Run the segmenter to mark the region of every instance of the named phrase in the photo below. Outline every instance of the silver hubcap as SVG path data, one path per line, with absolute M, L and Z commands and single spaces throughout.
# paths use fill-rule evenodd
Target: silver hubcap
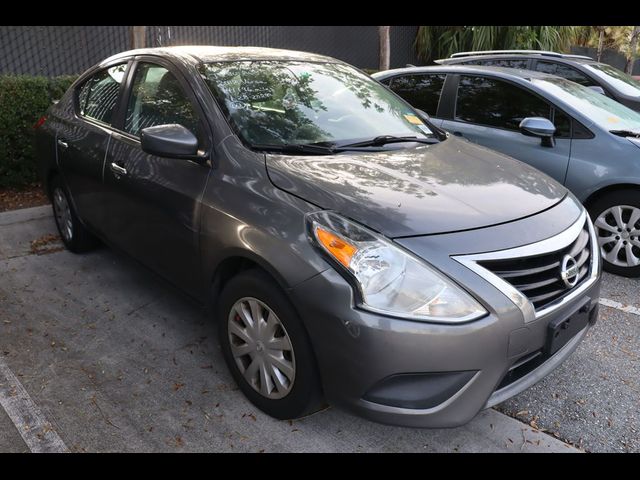
M 624 205 L 609 208 L 600 214 L 593 225 L 597 228 L 598 241 L 603 259 L 614 265 L 624 267 L 634 267 L 640 265 L 640 208 Z
M 228 318 L 228 334 L 231 351 L 237 365 L 245 380 L 258 392 L 265 397 L 273 399 L 283 398 L 290 392 L 294 383 L 296 370 L 295 365 L 295 358 L 290 339 L 283 325 L 277 316 L 266 304 L 259 300 L 251 297 L 246 297 L 237 301 L 233 306 Z
M 61 188 L 55 188 L 53 196 L 53 204 L 56 221 L 62 236 L 68 243 L 72 238 L 72 218 L 70 208 L 66 196 Z

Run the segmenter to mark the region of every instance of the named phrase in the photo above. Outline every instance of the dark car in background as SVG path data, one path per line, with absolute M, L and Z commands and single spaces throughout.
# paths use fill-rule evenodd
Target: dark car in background
M 140 261 L 213 310 L 223 356 L 240 389 L 257 407 L 277 418 L 295 418 L 318 410 L 325 399 L 376 421 L 422 427 L 456 426 L 468 422 L 480 411 L 521 392 L 548 374 L 573 352 L 597 318 L 601 267 L 594 227 L 581 203 L 558 182 L 522 162 L 447 134 L 394 94 L 364 73 L 338 60 L 308 53 L 257 48 L 175 47 L 122 52 L 85 72 L 50 111 L 35 135 L 42 174 L 62 239 L 71 252 L 87 251 L 97 237 Z
M 640 114 L 611 99 L 577 83 L 550 74 L 513 68 L 467 65 L 445 65 L 439 66 L 405 68 L 376 73 L 374 77 L 417 108 L 427 113 L 436 125 L 460 137 L 519 159 L 545 172 L 567 187 L 585 204 L 595 224 L 605 269 L 626 276 L 640 276 Z
M 532 50 L 503 50 L 495 51 L 462 52 L 454 54 L 449 58 L 434 61 L 442 65 L 468 65 L 491 66 L 532 70 L 555 75 L 594 89 L 636 111 L 640 111 L 640 81 L 620 70 L 607 64 L 599 62 L 587 56 Z

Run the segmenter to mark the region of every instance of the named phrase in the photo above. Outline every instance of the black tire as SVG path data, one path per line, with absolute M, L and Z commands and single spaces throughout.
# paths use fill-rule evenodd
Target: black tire
M 308 415 L 322 408 L 323 400 L 319 373 L 308 335 L 296 311 L 284 293 L 270 276 L 260 269 L 250 269 L 240 273 L 228 282 L 221 293 L 217 305 L 216 311 L 219 330 L 219 339 L 226 364 L 240 389 L 255 406 L 267 414 L 278 419 L 293 419 Z M 295 358 L 295 377 L 290 390 L 284 397 L 277 399 L 268 398 L 257 391 L 243 376 L 232 354 L 228 329 L 228 321 L 231 310 L 237 301 L 246 297 L 252 297 L 266 304 L 277 316 L 284 327 L 292 345 Z
M 55 176 L 50 183 L 50 188 L 53 213 L 57 228 L 61 238 L 66 248 L 73 253 L 82 253 L 95 248 L 98 243 L 97 239 L 86 229 L 79 219 L 71 201 L 69 193 L 60 176 Z M 62 233 L 65 226 L 61 225 L 60 213 L 58 210 L 58 203 L 55 198 L 58 192 L 63 195 L 69 210 L 70 228 L 70 233 Z
M 611 192 L 603 195 L 590 204 L 588 208 L 590 216 L 594 223 L 605 212 L 609 209 L 616 206 L 628 206 L 640 209 L 640 190 L 628 189 Z M 603 269 L 609 272 L 627 277 L 636 277 L 640 276 L 640 265 L 636 266 L 628 266 L 616 265 L 606 260 L 603 255 Z M 640 247 L 632 246 L 632 252 L 640 257 Z M 629 222 L 629 210 L 625 210 L 623 218 L 625 222 Z M 596 235 L 604 234 L 605 230 L 599 231 L 598 227 L 594 225 L 596 230 Z M 640 220 L 635 225 L 635 230 L 640 229 Z M 620 257 L 626 258 L 627 252 L 621 252 Z M 640 237 L 631 237 L 636 241 L 640 241 Z M 629 228 L 633 231 L 632 226 L 626 226 Z M 615 233 L 610 235 L 615 237 Z M 605 245 L 605 249 L 610 247 Z

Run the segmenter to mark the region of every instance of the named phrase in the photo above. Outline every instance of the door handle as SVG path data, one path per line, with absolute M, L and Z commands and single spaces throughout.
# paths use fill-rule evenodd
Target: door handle
M 68 148 L 68 143 L 67 143 L 63 140 L 62 139 L 58 139 L 57 142 L 58 145 L 63 148 Z
M 113 172 L 117 173 L 115 174 L 125 175 L 127 174 L 127 170 L 113 162 L 110 165 L 111 168 Z

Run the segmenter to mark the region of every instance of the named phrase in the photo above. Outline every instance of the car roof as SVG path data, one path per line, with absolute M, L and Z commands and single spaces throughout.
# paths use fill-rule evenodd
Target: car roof
M 561 63 L 576 64 L 574 63 L 586 64 L 599 63 L 590 57 L 575 55 L 564 55 L 560 54 L 554 55 L 550 55 L 543 52 L 537 53 L 534 51 L 531 53 L 521 53 L 513 52 L 509 53 L 505 52 L 501 53 L 489 54 L 468 55 L 435 60 L 434 62 L 438 64 L 456 64 L 469 61 L 499 59 L 515 59 L 519 58 L 528 59 L 532 58 Z
M 179 58 L 190 63 L 203 63 L 220 61 L 267 60 L 282 60 L 316 62 L 345 63 L 334 58 L 309 52 L 259 47 L 229 47 L 221 46 L 189 45 L 187 46 L 179 46 L 137 49 L 121 52 L 106 59 L 100 64 L 105 64 L 117 59 L 139 55 L 152 55 Z
M 558 78 L 557 76 L 542 72 L 522 69 L 503 67 L 468 65 L 459 65 L 445 65 L 418 67 L 409 67 L 384 71 L 375 73 L 371 76 L 377 79 L 382 79 L 403 74 L 420 73 L 475 73 L 480 74 L 485 73 L 490 73 L 497 77 L 504 78 L 517 78 L 523 80 L 529 80 L 532 78 Z

